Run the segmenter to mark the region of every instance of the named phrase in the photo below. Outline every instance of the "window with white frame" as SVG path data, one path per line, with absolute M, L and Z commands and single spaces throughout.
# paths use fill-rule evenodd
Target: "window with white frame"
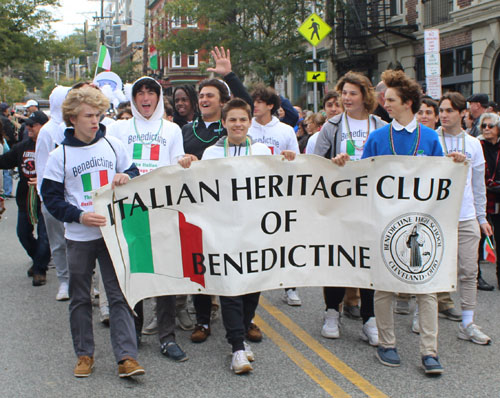
M 390 15 L 393 16 L 398 16 L 403 14 L 404 8 L 403 0 L 390 0 Z
M 181 53 L 179 53 L 173 52 L 171 56 L 171 64 L 172 68 L 177 68 L 182 66 L 181 63 Z
M 171 19 L 171 23 L 172 23 L 171 27 L 174 28 L 181 28 L 181 17 L 178 15 L 173 15 Z
M 198 51 L 194 51 L 196 52 L 193 54 L 188 55 L 188 67 L 193 68 L 198 67 Z
M 187 16 L 186 19 L 186 24 L 188 28 L 196 28 L 198 27 L 197 20 L 193 17 Z

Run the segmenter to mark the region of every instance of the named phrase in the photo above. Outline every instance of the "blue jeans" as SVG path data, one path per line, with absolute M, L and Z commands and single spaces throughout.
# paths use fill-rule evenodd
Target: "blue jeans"
M 12 196 L 12 192 L 13 184 L 12 176 L 10 175 L 9 170 L 3 170 L 3 183 L 4 195 L 7 196 Z
M 34 274 L 45 275 L 51 258 L 50 248 L 44 220 L 42 213 L 39 210 L 37 229 L 37 238 L 34 237 L 34 228 L 30 221 L 28 213 L 20 210 L 18 211 L 17 234 L 21 244 L 33 261 L 33 270 Z

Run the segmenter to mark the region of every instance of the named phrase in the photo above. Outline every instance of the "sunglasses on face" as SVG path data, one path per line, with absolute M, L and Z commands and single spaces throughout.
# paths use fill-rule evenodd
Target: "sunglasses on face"
M 481 128 L 484 129 L 487 127 L 487 128 L 492 129 L 497 126 L 495 125 L 497 124 L 489 124 L 483 123 L 482 125 L 481 123 Z

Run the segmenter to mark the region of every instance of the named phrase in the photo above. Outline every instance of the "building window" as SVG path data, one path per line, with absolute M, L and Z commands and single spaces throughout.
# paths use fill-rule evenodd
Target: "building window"
M 193 68 L 199 67 L 198 66 L 198 53 L 196 50 L 194 54 L 192 54 L 188 55 L 188 67 Z
M 453 11 L 453 0 L 423 0 L 424 6 L 424 26 L 430 26 L 439 24 L 447 22 L 450 20 L 449 12 Z
M 444 77 L 448 77 L 453 76 L 455 72 L 454 69 L 454 52 L 452 51 L 449 51 L 445 52 L 441 52 L 441 76 Z
M 456 50 L 457 68 L 457 74 L 459 75 L 473 72 L 472 71 L 472 47 L 470 46 Z
M 173 16 L 171 20 L 172 24 L 171 28 L 181 28 L 181 17 L 177 15 L 178 16 Z
M 397 16 L 403 14 L 403 0 L 390 0 L 390 15 L 393 16 Z
M 172 61 L 171 64 L 173 69 L 174 68 L 178 68 L 182 66 L 181 63 L 182 63 L 181 58 L 182 60 L 181 53 L 177 53 L 173 52 L 171 57 Z
M 197 20 L 193 17 L 186 16 L 186 23 L 188 28 L 196 28 L 198 27 Z

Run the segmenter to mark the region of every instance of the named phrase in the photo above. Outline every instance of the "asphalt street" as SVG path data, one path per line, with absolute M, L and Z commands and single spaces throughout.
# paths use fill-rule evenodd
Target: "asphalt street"
M 96 346 L 94 373 L 87 379 L 76 379 L 72 374 L 76 359 L 72 346 L 68 317 L 68 302 L 55 301 L 58 285 L 54 269 L 49 269 L 47 285 L 33 288 L 26 272 L 31 263 L 18 241 L 15 231 L 17 210 L 14 199 L 8 199 L 6 212 L 0 221 L 0 245 L 2 276 L 0 284 L 0 299 L 2 303 L 0 314 L 0 375 L 1 397 L 197 397 L 349 397 L 500 397 L 500 379 L 497 365 L 500 354 L 500 318 L 498 308 L 500 291 L 479 292 L 476 322 L 494 340 L 490 346 L 481 346 L 457 339 L 457 323 L 440 319 L 439 352 L 446 373 L 437 378 L 427 378 L 421 370 L 417 336 L 410 331 L 412 316 L 395 315 L 398 348 L 403 364 L 398 368 L 386 368 L 375 359 L 375 349 L 358 339 L 362 322 L 343 318 L 340 340 L 328 340 L 320 337 L 324 307 L 321 288 L 298 289 L 303 302 L 302 307 L 290 307 L 282 301 L 282 291 L 264 292 L 258 311 L 257 323 L 265 333 L 263 342 L 251 344 L 256 357 L 253 374 L 237 376 L 230 370 L 230 345 L 226 342 L 220 317 L 212 324 L 212 334 L 204 344 L 192 344 L 189 339 L 190 333 L 178 329 L 177 340 L 189 356 L 189 361 L 176 364 L 160 354 L 157 336 L 144 336 L 139 352 L 139 360 L 146 370 L 146 376 L 130 380 L 119 379 L 111 351 L 108 328 L 99 323 L 99 308 L 94 305 L 94 330 Z M 496 280 L 493 264 L 484 264 L 483 269 L 484 278 L 492 283 Z

